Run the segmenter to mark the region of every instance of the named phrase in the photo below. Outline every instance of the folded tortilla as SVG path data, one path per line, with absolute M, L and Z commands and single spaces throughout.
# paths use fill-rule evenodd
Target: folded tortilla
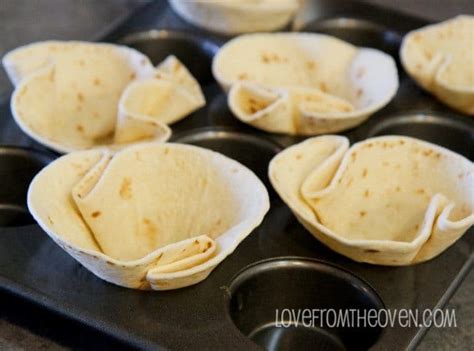
M 133 49 L 119 45 L 78 42 L 47 41 L 28 45 L 11 51 L 3 59 L 3 64 L 15 88 L 11 101 L 11 108 L 14 119 L 23 131 L 37 141 L 59 152 L 67 152 L 107 145 L 119 148 L 131 143 L 147 141 L 166 141 L 172 133 L 167 125 L 184 117 L 205 104 L 205 100 L 198 83 L 181 63 L 172 55 L 155 69 L 147 57 Z
M 168 0 L 174 11 L 181 17 L 192 24 L 208 30 L 225 34 L 234 34 L 275 30 L 285 26 L 292 19 L 299 7 L 299 0 L 226 0 L 214 1 L 192 0 Z
M 454 243 L 474 224 L 474 164 L 462 156 L 439 146 L 416 139 L 398 136 L 387 136 L 368 139 L 349 148 L 349 141 L 346 137 L 330 135 L 313 138 L 291 147 L 278 154 L 270 163 L 269 174 L 272 185 L 305 227 L 319 240 L 334 250 L 356 261 L 385 265 L 407 265 L 425 261 L 437 256 Z
M 440 101 L 457 110 L 469 115 L 474 115 L 474 16 L 462 15 L 434 25 L 430 25 L 408 33 L 403 40 L 400 53 L 401 61 L 408 74 L 423 88 L 437 97 Z
M 131 146 L 113 154 L 106 150 L 90 150 L 71 153 L 56 160 L 41 171 L 32 181 L 28 194 L 28 207 L 34 218 L 52 239 L 85 267 L 102 279 L 121 286 L 138 289 L 168 290 L 195 284 L 206 278 L 217 265 L 236 249 L 238 244 L 258 226 L 269 208 L 268 194 L 264 186 L 254 173 L 239 163 L 218 153 L 198 147 L 178 144 L 162 144 L 152 143 Z
M 358 125 L 387 104 L 394 96 L 398 88 L 398 75 L 395 62 L 389 55 L 375 49 L 359 48 L 338 39 L 326 35 L 309 33 L 278 33 L 274 34 L 254 34 L 244 35 L 230 41 L 223 46 L 215 57 L 213 63 L 213 75 L 226 91 L 230 90 L 228 98 L 229 107 L 236 117 L 242 121 L 269 132 L 304 135 L 312 135 L 342 131 Z

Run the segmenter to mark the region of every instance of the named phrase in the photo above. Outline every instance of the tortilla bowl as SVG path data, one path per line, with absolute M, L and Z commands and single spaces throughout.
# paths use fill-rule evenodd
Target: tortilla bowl
M 407 72 L 421 87 L 435 96 L 441 101 L 452 108 L 468 115 L 474 115 L 474 51 L 473 46 L 474 16 L 461 15 L 452 19 L 436 24 L 427 26 L 409 33 L 404 38 L 400 51 L 401 62 Z
M 177 121 L 205 104 L 204 98 L 198 83 L 187 70 L 174 56 L 170 56 L 155 68 L 146 56 L 133 49 L 119 45 L 82 42 L 46 41 L 23 46 L 8 53 L 3 59 L 3 64 L 15 88 L 11 101 L 12 114 L 16 122 L 25 133 L 38 142 L 60 153 L 105 146 L 120 148 L 132 143 L 147 141 L 166 141 L 172 133 L 167 124 Z
M 284 150 L 271 161 L 269 168 L 269 177 L 274 188 L 304 226 L 320 241 L 335 251 L 356 261 L 384 265 L 409 265 L 429 260 L 440 254 L 459 239 L 474 223 L 474 164 L 466 158 L 442 147 L 413 138 L 398 136 L 387 136 L 368 139 L 349 148 L 348 138 L 330 135 L 312 138 Z
M 228 104 L 232 112 L 238 119 L 255 127 L 270 132 L 297 135 L 313 135 L 343 131 L 358 125 L 389 103 L 398 90 L 398 75 L 395 62 L 392 57 L 378 50 L 367 48 L 359 48 L 331 36 L 312 33 L 276 33 L 274 34 L 253 34 L 243 35 L 230 41 L 223 46 L 213 60 L 213 74 L 225 91 L 229 91 Z
M 229 0 L 213 1 L 191 0 L 169 0 L 170 5 L 177 14 L 188 22 L 194 25 L 210 31 L 226 34 L 234 34 L 276 30 L 282 28 L 292 19 L 299 7 L 299 0 Z
M 74 152 L 59 158 L 41 171 L 31 183 L 28 194 L 28 207 L 33 217 L 47 234 L 61 247 L 85 267 L 101 279 L 127 288 L 163 290 L 175 289 L 195 284 L 206 278 L 215 267 L 234 251 L 238 244 L 258 226 L 269 208 L 268 192 L 255 174 L 241 164 L 218 153 L 198 147 L 181 144 L 167 144 L 150 143 L 131 146 L 114 154 L 105 149 Z

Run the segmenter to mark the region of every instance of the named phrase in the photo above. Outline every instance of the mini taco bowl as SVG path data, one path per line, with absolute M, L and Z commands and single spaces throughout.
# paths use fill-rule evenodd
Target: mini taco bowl
M 277 30 L 287 25 L 296 13 L 299 6 L 299 0 L 282 0 L 244 1 L 226 0 L 222 1 L 176 0 L 169 0 L 170 5 L 177 14 L 188 22 L 192 24 L 210 31 L 231 35 L 232 34 Z
M 214 268 L 236 249 L 239 243 L 259 225 L 269 208 L 268 194 L 263 184 L 251 171 L 237 162 L 215 152 L 190 145 L 151 143 L 131 146 L 114 154 L 107 150 L 93 150 L 74 152 L 59 158 L 40 172 L 31 183 L 28 193 L 28 206 L 31 214 L 45 232 L 62 248 L 96 276 L 113 284 L 136 289 L 170 290 L 195 284 L 205 279 Z
M 272 160 L 269 167 L 269 177 L 274 188 L 306 229 L 320 241 L 335 251 L 356 261 L 384 265 L 409 265 L 429 260 L 440 254 L 459 239 L 474 223 L 474 167 L 471 161 L 449 150 L 417 139 L 397 136 L 387 136 L 368 139 L 350 147 L 346 137 L 330 135 L 308 139 L 283 151 Z
M 228 103 L 231 110 L 238 119 L 253 126 L 270 132 L 303 135 L 312 135 L 342 131 L 358 125 L 389 103 L 398 90 L 398 75 L 395 62 L 390 56 L 377 50 L 368 48 L 358 48 L 341 40 L 326 35 L 310 33 L 277 33 L 275 34 L 251 34 L 238 37 L 225 44 L 214 58 L 212 67 L 214 76 L 224 90 L 229 92 Z
M 165 121 L 175 121 L 183 118 L 196 109 L 204 105 L 205 101 L 198 84 L 183 65 L 172 55 L 155 68 L 146 56 L 133 49 L 111 44 L 76 42 L 47 41 L 32 44 L 13 50 L 3 58 L 3 64 L 15 88 L 11 101 L 11 109 L 14 120 L 25 133 L 38 142 L 60 153 L 105 146 L 121 148 L 131 143 L 150 141 L 164 142 L 168 139 L 172 133 Z M 149 85 L 151 81 L 162 86 L 161 90 L 142 89 L 142 85 Z M 171 119 L 167 116 L 164 122 L 156 111 L 166 114 L 174 113 Z M 135 100 L 133 112 L 128 110 L 132 96 Z M 172 110 L 163 106 L 184 106 L 183 108 Z M 139 96 L 137 90 L 147 93 Z
M 461 15 L 446 21 L 428 26 L 409 32 L 404 38 L 400 50 L 401 61 L 406 71 L 422 88 L 432 94 L 445 104 L 456 110 L 469 115 L 474 115 L 474 54 L 472 48 L 472 34 L 474 30 L 474 16 Z

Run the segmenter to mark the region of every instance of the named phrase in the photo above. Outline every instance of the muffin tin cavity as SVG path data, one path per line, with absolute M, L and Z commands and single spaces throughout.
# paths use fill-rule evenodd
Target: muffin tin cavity
M 321 20 L 316 20 L 305 25 L 301 30 L 307 32 L 316 32 L 333 36 L 348 42 L 354 45 L 364 47 L 372 47 L 383 51 L 395 57 L 398 57 L 398 51 L 402 38 L 400 34 L 388 28 L 373 22 L 366 20 L 347 17 L 340 17 Z
M 229 128 L 202 128 L 178 134 L 174 136 L 172 141 L 182 143 L 190 144 L 210 149 L 221 153 L 241 163 L 253 171 L 265 184 L 267 189 L 271 189 L 267 175 L 267 166 L 271 159 L 281 150 L 280 146 L 273 142 L 264 138 L 249 134 L 241 133 Z
M 472 147 L 474 140 L 474 127 L 466 123 L 459 119 L 455 119 L 439 115 L 415 114 L 416 115 L 400 116 L 383 120 L 372 126 L 368 133 L 367 137 L 371 137 L 383 135 L 403 135 L 417 138 L 440 145 L 465 156 L 471 160 L 474 160 L 474 151 Z
M 332 317 L 317 319 L 310 323 L 295 320 L 294 316 L 299 311 L 318 311 L 324 309 L 333 309 L 339 311 L 354 309 L 359 311 L 378 310 L 385 306 L 377 294 L 369 285 L 351 273 L 335 266 L 317 260 L 293 257 L 285 257 L 261 261 L 249 266 L 238 274 L 230 284 L 227 304 L 229 316 L 239 330 L 257 344 L 268 350 L 301 350 L 306 349 L 333 350 L 365 350 L 375 344 L 382 331 L 381 327 L 339 327 L 329 328 L 323 324 L 334 324 Z M 296 312 L 292 316 L 291 311 Z
M 34 223 L 34 219 L 30 216 L 26 206 L 26 197 L 29 184 L 35 174 L 53 159 L 50 156 L 32 149 L 2 146 L 0 146 L 0 227 L 19 226 L 26 225 Z
M 214 79 L 211 72 L 211 67 L 212 59 L 219 47 L 216 43 L 206 38 L 201 37 L 188 33 L 176 31 L 162 30 L 150 30 L 152 31 L 140 32 L 131 34 L 121 39 L 118 43 L 134 48 L 148 56 L 153 64 L 157 64 L 164 60 L 168 55 L 175 55 L 189 70 L 196 79 L 203 85 L 212 82 Z

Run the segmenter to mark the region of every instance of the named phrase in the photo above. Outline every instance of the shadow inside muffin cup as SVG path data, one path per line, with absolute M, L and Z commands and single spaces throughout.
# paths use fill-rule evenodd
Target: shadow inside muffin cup
M 261 137 L 236 131 L 230 128 L 216 127 L 206 127 L 192 130 L 174 135 L 171 141 L 181 143 L 190 144 L 206 148 L 223 154 L 241 163 L 253 171 L 265 185 L 270 192 L 272 188 L 268 179 L 267 172 L 268 165 L 270 161 L 282 148 L 274 142 Z
M 249 266 L 239 273 L 231 282 L 226 299 L 229 317 L 240 331 L 257 344 L 268 350 L 304 350 L 308 349 L 329 350 L 365 350 L 375 344 L 383 330 L 381 326 L 374 326 L 337 323 L 333 314 L 328 312 L 326 316 L 317 311 L 329 310 L 342 313 L 353 310 L 361 315 L 370 310 L 378 311 L 385 307 L 377 293 L 365 282 L 351 273 L 335 266 L 314 259 L 293 257 L 283 257 L 258 262 Z M 311 318 L 297 319 L 297 314 L 301 317 L 303 313 L 308 317 L 306 312 L 311 313 Z
M 400 34 L 383 26 L 373 22 L 361 19 L 340 17 L 321 20 L 317 20 L 309 23 L 299 30 L 306 32 L 315 32 L 333 36 L 357 46 L 374 48 L 386 52 L 398 60 L 398 53 L 402 38 Z
M 149 57 L 154 65 L 158 64 L 170 55 L 174 55 L 182 62 L 202 86 L 214 81 L 211 70 L 212 60 L 219 48 L 218 44 L 208 39 L 191 33 L 165 30 L 150 30 L 152 31 L 141 32 L 130 34 L 118 41 L 119 44 L 125 45 L 136 49 Z
M 0 227 L 22 226 L 35 223 L 27 209 L 26 203 L 27 191 L 30 183 L 34 176 L 45 166 L 53 160 L 53 156 L 32 149 L 6 146 L 0 146 Z
M 474 160 L 474 150 L 472 146 L 474 142 L 474 127 L 457 119 L 451 118 L 447 116 L 422 114 L 415 114 L 413 115 L 396 116 L 374 123 L 369 129 L 367 137 L 372 137 L 384 135 L 400 135 L 418 138 L 447 148 L 462 155 L 471 160 Z

